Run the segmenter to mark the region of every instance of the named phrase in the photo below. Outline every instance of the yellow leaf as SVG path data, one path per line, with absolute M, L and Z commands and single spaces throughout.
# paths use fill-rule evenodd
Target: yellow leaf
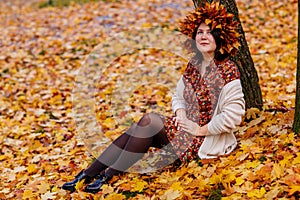
M 101 189 L 102 193 L 104 194 L 108 194 L 113 193 L 114 189 L 114 188 L 106 184 L 102 186 Z
M 82 187 L 83 189 L 84 183 L 85 180 L 81 180 L 80 182 L 76 183 L 75 189 L 78 190 L 80 190 Z
M 151 28 L 152 27 L 151 23 L 143 23 L 142 26 L 144 28 Z
M 265 195 L 266 191 L 264 187 L 263 187 L 259 189 L 255 189 L 253 190 L 248 192 L 247 195 L 248 197 L 252 197 L 261 198 Z
M 163 200 L 174 200 L 180 197 L 181 196 L 181 192 L 177 190 L 175 191 L 172 189 L 168 189 L 160 198 Z
M 29 164 L 27 168 L 28 174 L 30 174 L 35 173 L 38 169 L 35 164 Z
M 177 190 L 182 191 L 183 189 L 183 187 L 182 187 L 180 182 L 177 182 L 173 183 L 171 187 L 174 191 Z
M 243 184 L 245 181 L 243 178 L 239 177 L 236 179 L 236 184 L 235 185 L 239 186 Z
M 108 118 L 102 123 L 103 125 L 104 126 L 108 128 L 113 128 L 115 125 L 115 120 L 112 118 Z
M 222 179 L 222 174 L 218 174 L 216 173 L 212 175 L 209 179 L 210 183 L 215 184 L 219 183 Z
M 290 156 L 284 156 L 284 159 L 279 162 L 279 164 L 281 167 L 285 167 L 286 165 L 291 163 L 291 160 L 295 157 L 292 155 L 288 155 Z
M 292 165 L 300 164 L 300 153 L 295 154 L 298 156 L 293 160 Z
M 289 195 L 293 195 L 295 192 L 300 192 L 300 185 L 295 185 L 291 186 L 291 189 L 289 191 Z
M 278 164 L 276 162 L 273 166 L 273 169 L 271 173 L 274 179 L 275 178 L 279 178 L 283 175 L 285 170 L 283 170 L 285 169 Z
M 0 161 L 2 161 L 6 159 L 8 157 L 5 155 L 0 155 Z
M 280 188 L 277 186 L 274 187 L 276 188 L 272 188 L 269 192 L 266 193 L 264 197 L 267 199 L 276 199 L 276 198 L 280 191 Z
M 109 194 L 105 199 L 106 200 L 122 200 L 126 199 L 124 195 L 120 194 L 112 193 L 113 194 Z
M 109 138 L 110 138 L 116 135 L 116 131 L 114 130 L 109 130 L 105 132 L 105 136 Z
M 254 161 L 252 162 L 247 162 L 246 164 L 246 168 L 255 168 L 261 163 L 258 161 Z
M 40 185 L 37 186 L 38 190 L 39 188 L 38 193 L 42 194 L 47 192 L 50 188 L 50 185 L 45 181 L 41 181 Z
M 166 105 L 163 101 L 158 101 L 157 104 L 158 106 L 163 107 Z
M 49 191 L 47 192 L 43 195 L 41 195 L 41 199 L 44 200 L 54 199 L 57 197 L 55 195 L 58 193 L 54 192 L 53 193 Z
M 147 186 L 147 182 L 146 182 L 142 180 L 140 180 L 136 178 L 134 178 L 133 181 L 134 186 L 133 187 L 132 191 L 137 192 L 142 192 L 145 186 L 146 184 Z
M 60 190 L 58 186 L 57 185 L 55 186 L 51 189 L 52 192 L 56 192 Z
M 209 25 L 211 22 L 211 20 L 209 19 L 205 19 L 205 24 Z
M 250 118 L 255 119 L 256 119 L 258 113 L 259 115 L 260 111 L 258 108 L 249 108 L 251 109 L 247 109 L 246 114 L 246 118 L 248 119 L 252 119 Z
M 32 190 L 25 190 L 23 194 L 22 199 L 29 199 L 33 198 L 33 195 Z
M 238 161 L 242 161 L 246 159 L 249 155 L 249 153 L 244 153 L 242 154 L 238 157 L 237 158 Z

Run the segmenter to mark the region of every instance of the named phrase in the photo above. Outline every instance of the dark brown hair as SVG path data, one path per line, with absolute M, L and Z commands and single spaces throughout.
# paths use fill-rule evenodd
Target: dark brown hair
M 230 55 L 227 53 L 221 54 L 219 50 L 223 44 L 222 45 L 222 41 L 220 37 L 220 29 L 216 28 L 211 31 L 212 36 L 213 36 L 216 43 L 215 58 L 216 60 L 221 61 L 228 57 Z M 198 49 L 196 45 L 196 37 L 198 29 L 201 23 L 199 23 L 199 24 L 194 30 L 191 41 L 190 40 L 192 48 L 192 49 L 195 54 L 197 54 L 194 56 L 198 57 L 198 59 L 202 60 L 203 57 L 201 53 Z

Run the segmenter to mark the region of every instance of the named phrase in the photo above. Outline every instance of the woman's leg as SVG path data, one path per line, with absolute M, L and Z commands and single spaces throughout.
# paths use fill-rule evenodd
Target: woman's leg
M 92 193 L 97 193 L 103 184 L 107 183 L 113 176 L 121 172 L 126 170 L 130 167 L 140 159 L 141 159 L 151 146 L 160 148 L 169 143 L 169 141 L 165 133 L 164 122 L 157 114 L 151 113 L 143 116 L 143 117 L 132 130 L 126 144 L 123 149 L 118 158 L 115 162 L 96 179 L 94 183 L 86 186 L 85 191 Z
M 112 168 L 108 170 L 110 175 L 114 175 L 120 171 L 124 171 L 132 165 L 142 157 L 148 151 L 149 147 L 156 147 L 160 148 L 169 143 L 167 136 L 165 135 L 164 124 L 163 126 L 164 121 L 160 118 L 158 114 L 153 113 L 149 113 L 144 115 L 138 123 L 132 126 L 124 133 L 119 137 L 84 171 L 89 177 L 94 177 L 109 166 Z
M 135 125 L 131 126 L 126 132 L 121 135 L 109 145 L 101 155 L 84 171 L 88 176 L 93 177 L 97 175 L 102 171 L 106 169 L 107 167 L 112 165 L 118 158 L 127 143 L 129 138 L 130 138 L 130 134 L 134 128 Z
M 114 175 L 126 170 L 130 167 L 136 162 L 141 159 L 151 146 L 160 148 L 169 143 L 169 141 L 165 133 L 164 125 L 164 121 L 160 117 L 160 116 L 154 113 L 150 113 L 143 116 L 139 122 L 131 127 L 123 134 L 112 143 L 92 164 L 89 168 L 79 174 L 74 180 L 63 185 L 63 189 L 74 191 L 76 183 L 84 179 L 89 180 L 97 175 L 102 171 L 103 171 L 109 166 L 108 170 L 97 179 L 93 184 L 89 185 L 85 188 L 85 191 L 94 193 L 98 191 L 102 185 L 110 179 Z
M 86 183 L 90 183 L 96 175 L 98 175 L 101 171 L 105 170 L 108 166 L 115 162 L 119 156 L 123 149 L 127 143 L 127 142 L 130 137 L 127 133 L 124 133 L 119 137 L 103 152 L 99 158 L 92 163 L 86 170 L 82 171 L 76 176 L 75 175 L 75 179 L 69 182 L 65 183 L 62 187 L 63 189 L 68 190 L 72 192 L 75 191 L 75 187 L 78 182 L 82 180 Z M 127 132 L 131 131 L 132 128 L 127 130 Z
M 106 172 L 108 176 L 112 176 L 126 170 L 143 157 L 150 147 L 156 147 L 160 148 L 169 143 L 169 141 L 165 133 L 164 122 L 158 114 L 152 113 L 148 113 L 150 114 L 145 114 L 137 124 L 132 130 L 126 144 L 123 149 L 117 160 L 113 164 L 109 165 L 109 169 Z

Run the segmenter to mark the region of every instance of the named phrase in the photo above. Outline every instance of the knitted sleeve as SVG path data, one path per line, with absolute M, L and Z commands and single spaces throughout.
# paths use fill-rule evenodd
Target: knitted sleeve
M 230 82 L 224 86 L 220 95 L 218 104 L 217 109 L 214 115 L 211 120 L 208 124 L 208 129 L 209 135 L 213 135 L 220 134 L 225 132 L 227 133 L 234 129 L 238 125 L 242 122 L 242 117 L 245 113 L 245 102 L 243 96 L 242 87 L 239 79 Z
M 179 109 L 182 108 L 186 109 L 186 104 L 183 96 L 184 84 L 182 77 L 181 77 L 177 84 L 176 90 L 173 96 L 172 97 L 172 109 L 174 113 Z

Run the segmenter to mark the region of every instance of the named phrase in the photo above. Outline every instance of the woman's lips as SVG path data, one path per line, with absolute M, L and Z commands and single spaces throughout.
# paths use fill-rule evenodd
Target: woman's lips
M 209 43 L 205 42 L 200 42 L 200 45 L 206 46 L 204 45 L 209 45 Z

